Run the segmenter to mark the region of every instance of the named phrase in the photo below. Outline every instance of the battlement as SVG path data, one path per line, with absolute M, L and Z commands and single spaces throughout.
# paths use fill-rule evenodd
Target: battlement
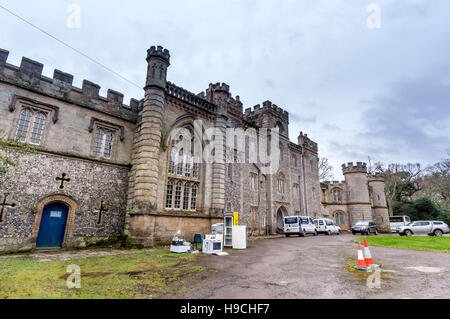
M 208 90 L 213 91 L 224 91 L 222 92 L 230 93 L 230 86 L 225 83 L 219 83 L 219 82 L 215 84 L 209 84 L 209 86 Z
M 310 139 L 307 134 L 305 134 L 302 132 L 300 132 L 300 134 L 298 138 L 298 144 L 315 152 L 318 152 L 318 144 Z
M 206 93 L 202 92 L 198 95 L 214 104 L 219 100 L 227 105 L 228 112 L 233 113 L 235 116 L 242 117 L 243 105 L 238 95 L 234 99 L 230 91 L 230 86 L 225 83 L 219 83 L 214 84 L 210 83 L 208 88 L 206 89 Z
M 369 177 L 369 182 L 376 182 L 376 181 L 380 182 L 384 182 L 384 175 L 381 173 L 377 173 L 375 174 L 369 174 L 368 179 Z
M 245 111 L 244 115 L 246 118 L 250 118 L 261 115 L 262 114 L 268 111 L 278 116 L 285 121 L 289 122 L 289 113 L 271 102 L 271 101 L 268 100 L 264 102 L 263 101 L 262 108 L 260 104 L 254 106 L 252 111 L 252 108 L 247 108 Z
M 197 95 L 188 91 L 187 90 L 177 86 L 171 82 L 167 82 L 166 87 L 166 91 L 165 89 L 166 94 L 195 106 L 202 110 L 215 114 L 217 111 L 217 107 L 204 98 L 204 94 Z
M 38 62 L 25 57 L 22 58 L 20 67 L 15 66 L 7 63 L 9 52 L 0 48 L 0 82 L 7 83 L 40 94 L 61 100 L 68 103 L 74 104 L 118 117 L 130 121 L 135 122 L 141 107 L 140 101 L 135 99 L 131 99 L 129 105 L 123 104 L 124 96 L 122 93 L 109 89 L 106 97 L 99 96 L 100 86 L 88 80 L 84 80 L 81 89 L 77 87 L 73 86 L 73 75 L 54 69 L 53 79 L 42 75 L 44 65 Z
M 367 173 L 367 164 L 362 162 L 357 162 L 355 166 L 354 163 L 343 164 L 342 167 L 344 176 L 345 174 L 354 173 Z
M 170 53 L 168 49 L 165 49 L 161 46 L 152 46 L 147 52 L 147 61 L 154 57 L 158 57 L 162 59 L 168 63 L 169 65 L 170 63 Z
M 345 184 L 345 181 L 331 181 L 329 184 L 330 186 L 334 188 L 335 187 L 341 187 L 345 186 L 346 182 Z

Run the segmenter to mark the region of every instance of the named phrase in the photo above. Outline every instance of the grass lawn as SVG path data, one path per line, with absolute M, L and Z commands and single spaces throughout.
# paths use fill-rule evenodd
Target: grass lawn
M 195 264 L 197 256 L 190 254 L 173 254 L 167 251 L 149 251 L 132 254 L 87 258 L 62 261 L 39 262 L 29 257 L 0 259 L 0 299 L 7 298 L 11 299 L 20 298 L 32 299 L 39 298 L 87 299 L 148 298 L 162 298 L 169 297 L 174 294 L 182 293 L 189 284 L 204 277 L 204 268 Z M 67 289 L 66 280 L 69 275 L 66 271 L 67 267 L 73 264 L 79 265 L 81 269 L 81 289 Z
M 445 237 L 413 236 L 409 237 L 391 236 L 379 236 L 377 237 L 367 237 L 367 241 L 369 245 L 376 246 L 381 246 L 399 248 L 415 250 L 424 250 L 450 253 L 450 237 Z M 363 243 L 364 238 L 360 238 L 356 241 Z

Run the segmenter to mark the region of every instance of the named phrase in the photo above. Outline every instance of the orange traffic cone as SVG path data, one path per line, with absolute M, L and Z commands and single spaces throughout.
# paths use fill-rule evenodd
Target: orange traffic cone
M 374 264 L 374 262 L 371 255 L 367 242 L 366 238 L 364 238 L 364 250 L 365 262 L 367 266 L 373 266 Z
M 363 252 L 360 244 L 358 244 L 358 262 L 356 268 L 359 269 L 363 270 L 367 268 L 367 265 L 364 259 Z

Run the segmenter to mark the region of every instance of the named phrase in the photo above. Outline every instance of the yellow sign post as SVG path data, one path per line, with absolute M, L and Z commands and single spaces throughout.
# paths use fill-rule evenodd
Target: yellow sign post
M 233 217 L 234 222 L 234 226 L 238 226 L 239 224 L 239 214 L 238 212 L 234 212 L 233 216 L 234 218 Z

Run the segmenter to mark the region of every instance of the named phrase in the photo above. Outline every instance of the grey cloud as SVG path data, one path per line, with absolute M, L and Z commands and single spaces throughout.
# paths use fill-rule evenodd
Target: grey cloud
M 389 154 L 396 154 L 403 153 L 431 160 L 440 152 L 443 154 L 444 150 L 450 146 L 450 83 L 446 81 L 449 68 L 440 70 L 429 76 L 416 79 L 407 79 L 394 83 L 387 94 L 373 99 L 369 104 L 369 108 L 364 114 L 367 130 L 363 133 L 363 137 L 377 144 L 380 151 Z

